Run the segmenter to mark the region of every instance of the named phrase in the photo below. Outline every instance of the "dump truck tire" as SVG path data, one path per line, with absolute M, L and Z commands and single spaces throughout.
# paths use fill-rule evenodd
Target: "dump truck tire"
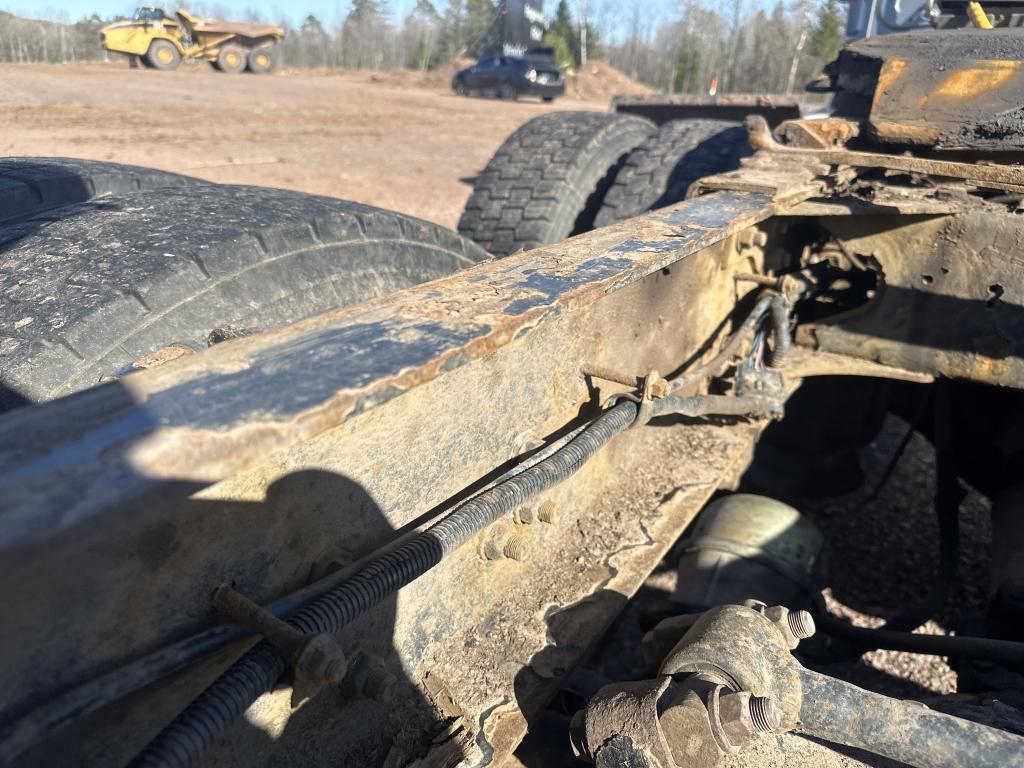
M 141 191 L 207 183 L 198 179 L 178 174 L 148 168 L 97 161 L 62 158 L 27 158 L 0 158 L 0 224 L 10 224 L 39 213 L 71 204 L 94 200 L 96 205 L 104 205 L 103 199 L 116 195 Z
M 181 60 L 181 54 L 175 45 L 169 41 L 161 39 L 157 39 L 152 41 L 145 56 L 146 63 L 151 67 L 160 70 L 168 71 L 176 69 L 179 65 Z
M 459 231 L 495 255 L 501 256 L 555 242 L 590 229 L 607 190 L 628 154 L 656 131 L 654 124 L 644 118 L 620 114 L 577 112 L 559 112 L 536 117 L 519 128 L 499 149 L 478 178 L 459 223 Z
M 631 152 L 604 199 L 602 206 L 595 219 L 595 226 L 599 227 L 683 200 L 693 182 L 703 177 L 736 169 L 741 158 L 751 153 L 745 129 L 739 123 L 717 120 L 678 120 L 663 124 L 656 133 Z
M 258 46 L 250 51 L 248 57 L 248 70 L 256 74 L 267 74 L 272 72 L 278 67 L 279 61 L 279 54 L 276 46 Z
M 273 328 L 330 309 L 356 303 L 449 274 L 489 257 L 480 247 L 441 226 L 355 203 L 283 190 L 209 184 L 137 192 L 105 200 L 102 206 L 87 201 L 60 209 L 61 216 L 44 215 L 0 228 L 0 271 L 5 300 L 0 306 L 0 411 L 92 386 L 106 376 L 119 376 L 162 358 L 201 349 L 220 338 Z
M 216 61 L 217 67 L 220 71 L 231 74 L 240 73 L 246 69 L 248 62 L 248 58 L 246 50 L 240 46 L 234 45 L 226 45 L 221 47 L 218 52 Z

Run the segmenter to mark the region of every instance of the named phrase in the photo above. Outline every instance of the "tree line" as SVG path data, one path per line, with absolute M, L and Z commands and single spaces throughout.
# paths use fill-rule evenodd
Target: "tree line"
M 717 92 L 795 92 L 833 58 L 842 42 L 843 18 L 839 0 L 778 0 L 768 10 L 757 0 L 681 0 L 674 14 L 655 18 L 643 0 L 560 0 L 551 11 L 544 43 L 552 48 L 561 66 L 574 69 L 599 58 L 637 80 L 669 93 L 706 93 L 717 85 Z M 494 0 L 419 0 L 405 18 L 394 18 L 379 0 L 351 0 L 347 14 L 331 25 L 310 14 L 299 25 L 287 25 L 282 54 L 288 66 L 385 70 L 400 68 L 430 70 L 461 57 L 480 55 L 499 38 L 499 3 Z M 64 62 L 100 59 L 99 30 L 112 20 L 94 15 L 74 23 L 57 20 L 30 20 L 0 12 L 0 62 Z M 231 15 L 218 5 L 199 1 L 188 4 L 199 15 L 223 18 Z M 269 21 L 251 13 L 246 20 Z

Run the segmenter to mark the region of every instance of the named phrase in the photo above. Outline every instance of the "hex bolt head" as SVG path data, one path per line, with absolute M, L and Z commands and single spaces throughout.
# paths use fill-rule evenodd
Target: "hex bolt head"
M 773 733 L 782 725 L 782 711 L 777 701 L 773 697 L 757 696 L 752 696 L 749 701 L 749 708 L 751 720 L 756 733 Z
M 542 503 L 537 512 L 537 518 L 542 522 L 549 524 L 553 524 L 557 521 L 558 515 L 558 507 L 557 503 L 549 499 Z
M 511 560 L 522 561 L 528 558 L 528 545 L 524 536 L 518 534 L 514 534 L 508 538 L 503 548 L 503 555 Z
M 749 691 L 722 691 L 718 699 L 718 716 L 722 731 L 730 744 L 738 748 L 745 746 L 755 738 L 757 734 L 774 732 L 782 724 L 782 712 L 776 701 L 770 697 L 753 696 Z
M 798 610 L 789 612 L 787 619 L 788 626 L 795 637 L 802 640 L 812 637 L 816 631 L 816 626 L 812 614 L 805 610 Z
M 728 743 L 737 748 L 745 746 L 754 738 L 755 730 L 752 720 L 750 709 L 751 694 L 746 691 L 729 691 L 719 688 L 717 715 L 719 725 Z M 715 710 L 710 708 L 709 714 L 713 719 Z M 716 725 L 712 719 L 712 730 Z

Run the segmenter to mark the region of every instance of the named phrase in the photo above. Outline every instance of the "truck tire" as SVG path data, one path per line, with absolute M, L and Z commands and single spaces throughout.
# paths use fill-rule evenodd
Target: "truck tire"
M 216 61 L 217 69 L 223 72 L 231 74 L 241 73 L 246 69 L 248 62 L 247 50 L 237 45 L 229 44 L 221 47 L 218 52 Z
M 247 65 L 248 69 L 255 74 L 268 74 L 274 71 L 279 65 L 279 54 L 276 46 L 270 45 L 262 45 L 254 48 L 248 53 Z
M 16 222 L 26 217 L 74 203 L 79 203 L 98 198 L 150 189 L 206 184 L 199 179 L 154 169 L 97 161 L 62 158 L 29 158 L 0 158 L 0 224 Z
M 693 182 L 703 177 L 736 169 L 741 158 L 752 154 L 745 129 L 738 123 L 719 120 L 678 120 L 663 124 L 656 133 L 632 152 L 609 190 L 595 219 L 595 226 L 599 227 L 683 200 L 688 189 Z
M 459 231 L 495 255 L 501 256 L 555 242 L 590 229 L 606 192 L 627 155 L 655 131 L 654 124 L 643 118 L 624 114 L 580 112 L 558 112 L 535 117 L 515 131 L 498 150 L 478 178 L 459 223 Z
M 360 204 L 294 192 L 253 187 L 207 184 L 131 193 L 113 198 L 101 207 L 85 202 L 61 209 L 62 217 L 30 219 L 0 228 L 0 279 L 5 300 L 0 305 L 0 411 L 92 386 L 106 376 L 128 374 L 169 349 L 173 356 L 203 348 L 217 339 L 280 326 L 329 309 L 352 304 L 444 276 L 489 257 L 481 248 L 443 227 Z
M 146 63 L 151 67 L 155 69 L 167 71 L 176 69 L 179 65 L 181 60 L 181 54 L 177 47 L 169 41 L 164 39 L 155 39 L 151 43 L 145 57 Z

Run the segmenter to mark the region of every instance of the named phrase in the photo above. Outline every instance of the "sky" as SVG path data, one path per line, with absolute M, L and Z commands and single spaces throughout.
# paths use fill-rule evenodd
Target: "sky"
M 254 11 L 272 20 L 288 18 L 295 23 L 311 13 L 328 22 L 340 20 L 348 10 L 349 4 L 343 0 L 241 0 L 202 0 L 198 2 L 149 0 L 0 0 L 0 8 L 22 16 L 38 18 L 57 18 L 73 21 L 96 12 L 104 17 L 120 14 L 130 16 L 138 5 L 151 5 L 163 8 L 169 13 L 180 6 L 187 8 L 200 7 L 219 7 L 241 18 Z M 386 5 L 393 14 L 404 17 L 415 4 L 415 0 L 392 0 Z
M 0 0 L 0 9 L 29 18 L 44 18 L 72 22 L 94 13 L 106 17 L 117 15 L 130 16 L 138 5 L 151 5 L 162 7 L 169 13 L 180 6 L 202 13 L 212 9 L 223 9 L 224 15 L 246 20 L 253 12 L 268 21 L 276 22 L 286 20 L 297 26 L 309 13 L 315 14 L 323 23 L 330 25 L 342 21 L 351 4 L 345 0 Z M 644 8 L 645 17 L 663 17 L 677 12 L 680 0 L 621 0 L 623 18 L 632 14 L 634 4 Z M 415 5 L 416 0 L 384 0 L 383 4 L 397 21 L 404 18 Z M 587 3 L 593 11 L 599 5 L 618 11 L 619 0 L 571 0 L 570 5 L 577 9 Z M 554 9 L 558 0 L 545 0 L 544 7 L 549 15 Z M 439 9 L 444 7 L 446 0 L 433 0 Z M 768 0 L 752 0 L 756 3 L 764 3 Z

